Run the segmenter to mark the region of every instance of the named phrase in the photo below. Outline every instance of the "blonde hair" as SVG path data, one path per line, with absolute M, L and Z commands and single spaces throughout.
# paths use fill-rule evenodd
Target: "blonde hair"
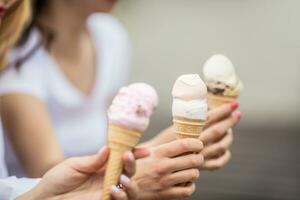
M 11 48 L 17 41 L 20 35 L 27 24 L 29 20 L 31 11 L 30 0 L 19 0 L 10 8 L 9 8 L 5 16 L 4 17 L 0 26 L 0 70 L 1 70 L 5 67 L 7 60 L 7 56 L 9 48 Z

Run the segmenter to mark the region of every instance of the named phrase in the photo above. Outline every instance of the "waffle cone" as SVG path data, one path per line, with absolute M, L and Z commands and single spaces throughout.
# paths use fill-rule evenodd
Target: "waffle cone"
M 177 117 L 175 117 L 173 118 L 174 130 L 176 134 L 176 139 L 193 138 L 198 139 L 200 135 L 203 130 L 205 124 L 205 120 L 196 120 L 183 118 Z M 183 183 L 179 185 L 182 186 L 186 186 L 190 183 Z M 185 155 L 184 153 L 183 155 Z
M 190 138 L 199 138 L 200 135 L 203 130 L 205 124 L 205 120 L 199 120 L 189 119 L 178 117 L 174 117 L 173 119 L 174 129 L 176 136 L 177 139 Z
M 129 151 L 130 150 L 137 145 L 141 136 L 141 133 L 133 130 L 129 130 L 125 128 L 110 124 L 108 130 L 108 144 L 110 151 L 110 155 L 109 157 L 107 166 L 104 180 L 103 193 L 103 200 L 110 200 L 111 198 L 110 194 L 111 188 L 112 185 L 116 185 L 119 181 L 119 178 L 122 172 L 122 157 L 125 151 Z
M 209 109 L 213 109 L 221 106 L 225 104 L 227 104 L 236 99 L 238 98 L 236 97 L 225 96 L 215 95 L 209 92 L 208 95 L 208 103 Z

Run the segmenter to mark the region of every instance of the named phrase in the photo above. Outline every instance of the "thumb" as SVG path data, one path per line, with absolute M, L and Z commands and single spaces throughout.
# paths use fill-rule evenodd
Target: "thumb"
M 73 168 L 73 169 L 82 173 L 90 174 L 96 172 L 104 166 L 108 158 L 109 153 L 109 149 L 107 147 L 103 147 L 99 152 L 99 153 L 94 155 L 88 156 L 79 157 L 75 158 L 71 158 L 66 161 L 69 166 Z

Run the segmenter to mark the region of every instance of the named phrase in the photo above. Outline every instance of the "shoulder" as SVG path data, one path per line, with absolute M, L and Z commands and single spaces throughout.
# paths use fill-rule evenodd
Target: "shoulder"
M 128 34 L 126 30 L 122 24 L 117 18 L 109 14 L 97 13 L 90 16 L 88 22 L 88 26 L 94 39 L 95 39 L 97 49 L 101 51 L 98 52 L 98 57 L 101 58 L 101 66 L 103 69 L 98 71 L 101 73 L 104 73 L 104 75 L 99 75 L 103 77 L 103 82 L 102 86 L 105 94 L 109 96 L 113 93 L 113 94 L 122 86 L 127 82 L 128 78 L 128 71 L 130 67 L 131 55 L 131 51 L 130 40 Z
M 97 34 L 96 36 L 102 37 L 104 41 L 106 41 L 110 43 L 110 45 L 122 45 L 128 47 L 129 45 L 129 37 L 127 32 L 125 28 L 122 24 L 117 18 L 110 14 L 100 13 L 96 13 L 92 15 L 91 15 L 88 20 L 88 25 L 90 29 L 95 33 L 93 34 Z
M 88 26 L 89 26 L 96 29 L 93 29 L 100 32 L 108 33 L 112 34 L 113 37 L 128 37 L 127 31 L 120 21 L 114 16 L 110 14 L 102 13 L 96 13 L 92 15 L 91 15 L 88 20 Z
M 47 77 L 45 75 L 41 70 L 36 67 L 31 66 L 29 67 L 23 67 L 19 69 L 18 69 L 11 67 L 4 71 L 0 76 L 0 95 L 13 94 L 26 94 L 37 97 L 43 100 L 47 99 L 46 98 L 46 87 L 45 81 Z
M 45 70 L 49 64 L 49 59 L 47 59 L 47 53 L 45 51 L 41 36 L 37 29 L 33 29 L 30 34 L 27 42 L 21 46 L 13 48 L 9 53 L 9 61 L 8 68 L 0 76 L 6 76 L 9 74 L 13 74 L 20 78 L 20 79 L 24 78 L 29 77 L 30 79 L 34 77 L 37 78 L 37 75 L 40 75 L 45 72 Z M 17 68 L 17 63 L 21 60 L 21 65 Z
M 13 93 L 23 93 L 32 95 L 40 98 L 45 99 L 46 95 L 45 93 L 46 89 L 46 83 L 48 75 L 47 70 L 47 63 L 43 57 L 42 47 L 36 51 L 19 67 L 15 66 L 16 61 L 23 58 L 28 50 L 27 44 L 26 47 L 13 49 L 10 53 L 9 58 L 9 64 L 8 68 L 1 72 L 0 77 L 0 95 L 8 94 Z

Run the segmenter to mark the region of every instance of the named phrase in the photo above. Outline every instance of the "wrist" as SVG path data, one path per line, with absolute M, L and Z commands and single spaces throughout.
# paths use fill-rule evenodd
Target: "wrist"
M 42 200 L 40 199 L 46 200 L 50 200 L 50 198 L 49 198 L 44 195 L 45 193 L 46 192 L 41 189 L 39 183 L 38 185 L 29 191 L 17 197 L 15 200 Z
M 31 190 L 25 193 L 20 196 L 19 196 L 14 200 L 37 200 L 39 199 L 38 195 L 39 196 L 34 190 Z

